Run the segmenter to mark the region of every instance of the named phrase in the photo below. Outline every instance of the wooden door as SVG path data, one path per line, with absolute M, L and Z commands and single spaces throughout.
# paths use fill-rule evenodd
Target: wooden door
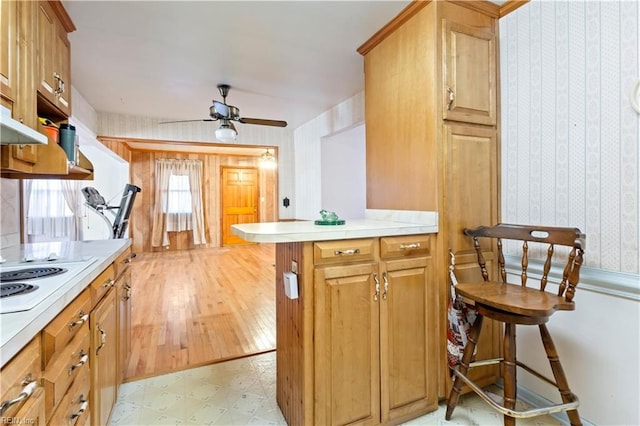
M 65 116 L 71 116 L 71 91 L 70 68 L 70 45 L 66 30 L 60 25 L 56 25 L 55 32 L 55 71 L 58 76 L 56 83 L 56 106 L 62 111 Z
M 90 315 L 91 343 L 90 363 L 91 369 L 91 380 L 90 403 L 92 419 L 91 424 L 98 425 L 107 425 L 112 408 L 116 401 L 117 373 L 117 320 L 116 291 L 111 290 L 97 306 Z
M 487 29 L 476 28 L 456 23 L 445 21 L 443 27 L 444 48 L 443 69 L 444 84 L 443 89 L 443 119 L 448 120 L 489 125 L 496 125 L 496 105 L 497 89 L 495 41 L 495 34 Z
M 250 223 L 258 222 L 258 198 L 259 194 L 258 173 L 257 168 L 230 167 L 222 167 L 221 189 L 222 199 L 222 212 L 221 216 L 222 228 L 222 246 L 237 244 L 246 244 L 246 241 L 232 233 L 231 226 L 235 224 Z
M 314 273 L 316 303 L 314 344 L 315 350 L 315 425 L 339 425 L 356 424 L 361 425 L 378 424 L 380 420 L 379 318 L 380 296 L 376 296 L 376 281 L 379 282 L 377 262 L 344 266 L 317 268 Z
M 437 390 L 438 363 L 437 356 L 438 337 L 435 326 L 436 297 L 431 258 L 425 257 L 416 257 L 381 262 L 381 277 L 382 293 L 380 305 L 380 338 L 382 422 L 396 422 L 408 415 L 435 409 L 438 401 Z

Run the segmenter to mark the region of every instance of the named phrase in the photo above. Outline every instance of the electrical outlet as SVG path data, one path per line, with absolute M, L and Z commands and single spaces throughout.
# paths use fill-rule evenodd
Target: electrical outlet
M 291 266 L 291 272 L 295 273 L 296 275 L 298 272 L 298 265 L 297 261 L 293 260 L 292 259 Z

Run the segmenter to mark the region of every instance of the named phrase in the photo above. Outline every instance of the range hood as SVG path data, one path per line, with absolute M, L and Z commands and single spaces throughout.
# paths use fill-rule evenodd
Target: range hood
M 1 114 L 0 119 L 0 144 L 47 144 L 48 142 L 46 135 L 38 132 L 12 118 L 10 109 L 0 105 Z

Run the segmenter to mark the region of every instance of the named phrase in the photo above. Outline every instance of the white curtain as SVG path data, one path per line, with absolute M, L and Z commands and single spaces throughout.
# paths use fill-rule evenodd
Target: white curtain
M 72 209 L 66 199 L 63 181 L 59 180 L 24 180 L 24 205 L 26 213 L 26 242 L 34 242 L 60 240 L 64 239 L 75 240 L 79 238 L 80 207 Z M 79 186 L 77 192 L 80 197 Z
M 62 180 L 62 192 L 67 205 L 72 214 L 72 225 L 69 236 L 71 240 L 82 240 L 82 209 L 83 197 L 81 193 L 81 182 L 76 180 Z
M 157 159 L 155 163 L 155 173 L 156 177 L 155 190 L 155 203 L 153 216 L 152 247 L 165 247 L 169 245 L 168 232 L 192 230 L 194 245 L 206 244 L 202 195 L 202 161 L 195 160 Z

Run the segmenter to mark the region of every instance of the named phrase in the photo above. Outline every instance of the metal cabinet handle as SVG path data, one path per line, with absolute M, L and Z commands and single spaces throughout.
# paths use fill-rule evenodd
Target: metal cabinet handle
M 421 247 L 421 244 L 419 243 L 412 243 L 408 244 L 402 244 L 398 247 L 403 250 L 408 249 L 416 249 Z
M 373 299 L 374 301 L 378 301 L 380 292 L 380 283 L 378 277 L 378 275 L 374 273 L 373 276 L 375 284 L 375 293 Z
M 449 87 L 447 87 L 447 90 L 449 94 L 449 101 L 447 106 L 447 110 L 451 110 L 455 98 L 455 94 L 453 90 Z
M 83 311 L 80 311 L 78 315 L 79 320 L 69 323 L 69 330 L 71 330 L 75 327 L 83 324 L 89 320 L 89 315 L 84 313 Z
M 127 301 L 128 300 L 131 298 L 131 287 L 129 284 L 125 284 L 123 287 L 125 291 L 125 295 L 123 296 L 123 300 Z
M 387 300 L 389 288 L 389 282 L 388 277 L 386 272 L 383 272 L 382 277 L 383 275 L 384 288 L 383 295 L 382 293 L 382 298 L 383 300 Z
M 99 326 L 101 325 L 97 325 L 97 328 L 100 334 L 101 343 L 96 349 L 96 355 L 98 355 L 99 351 L 103 348 L 107 341 L 107 333 Z
M 115 282 L 114 279 L 110 278 L 108 280 L 103 283 L 102 287 L 106 288 L 110 288 L 114 286 Z
M 87 363 L 89 359 L 89 356 L 81 349 L 78 355 L 80 358 L 79 362 L 70 366 L 68 370 L 68 375 L 70 376 L 76 369 L 81 367 Z
M 11 400 L 7 400 L 3 401 L 0 405 L 0 415 L 4 415 L 5 411 L 12 406 L 28 399 L 32 394 L 36 388 L 37 382 L 31 379 L 31 376 L 27 376 L 24 381 L 25 386 L 20 394 L 15 398 Z
M 72 422 L 83 414 L 87 410 L 88 406 L 88 402 L 85 398 L 84 395 L 80 395 L 78 401 L 81 405 L 77 413 L 74 413 L 69 416 L 69 418 Z
M 360 253 L 360 249 L 356 249 L 358 248 L 354 249 L 338 250 L 334 251 L 334 255 L 351 255 L 358 254 Z

